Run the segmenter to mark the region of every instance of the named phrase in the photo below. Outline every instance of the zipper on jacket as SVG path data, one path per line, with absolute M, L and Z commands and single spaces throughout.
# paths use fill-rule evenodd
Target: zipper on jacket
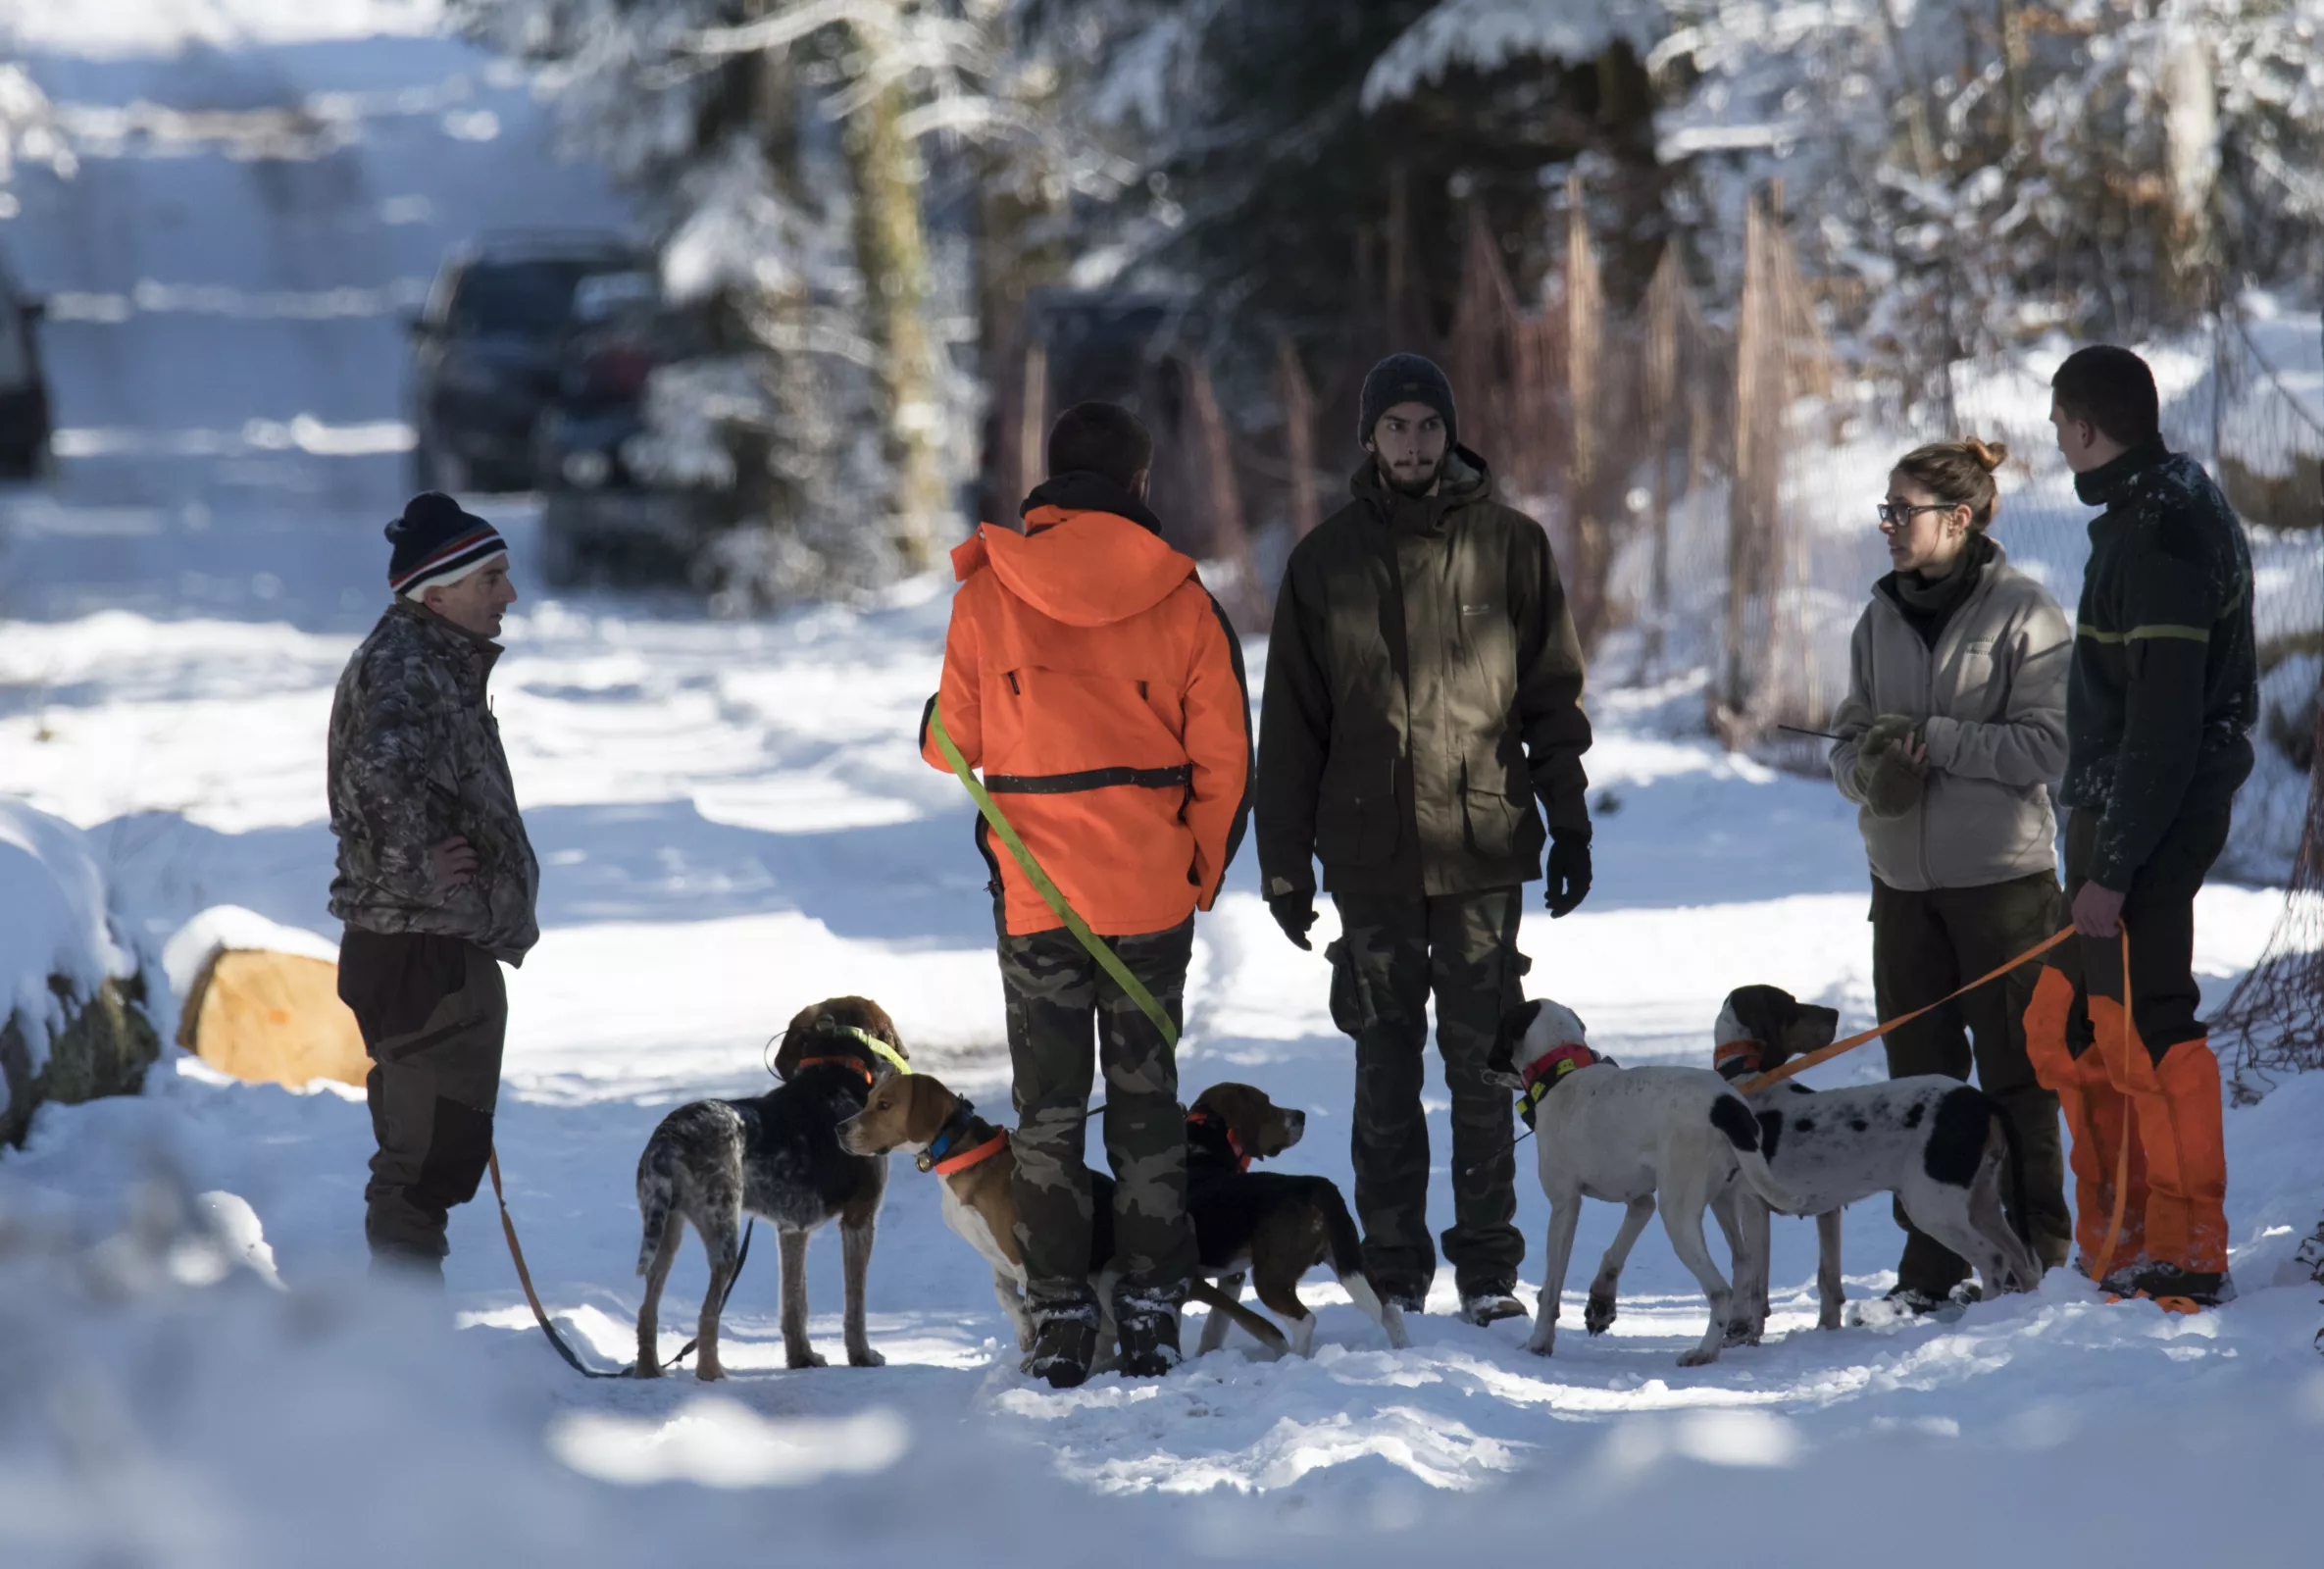
M 1005 673 L 1004 678 L 1007 682 L 1013 695 L 1022 695 L 1022 691 L 1016 672 L 1012 670 Z

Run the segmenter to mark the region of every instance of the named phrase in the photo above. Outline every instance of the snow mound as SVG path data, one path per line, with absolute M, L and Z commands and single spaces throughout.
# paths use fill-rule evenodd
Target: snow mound
M 251 43 L 302 43 L 390 35 L 425 35 L 438 30 L 442 20 L 442 0 L 0 0 L 0 34 L 24 49 L 106 58 L 172 54 L 190 45 L 224 47 Z
M 338 945 L 312 932 L 279 924 L 242 906 L 222 905 L 205 909 L 187 921 L 166 941 L 161 963 L 175 996 L 185 998 L 209 962 L 221 951 L 254 950 L 288 953 L 336 963 Z
M 135 972 L 135 958 L 115 941 L 108 916 L 105 880 L 81 832 L 70 825 L 13 800 L 0 799 L 0 1024 L 12 1017 L 25 1040 L 34 1074 L 46 1064 L 51 1036 L 67 1024 L 64 1002 L 51 987 L 52 978 L 63 978 L 75 998 L 91 997 L 107 979 L 127 977 Z

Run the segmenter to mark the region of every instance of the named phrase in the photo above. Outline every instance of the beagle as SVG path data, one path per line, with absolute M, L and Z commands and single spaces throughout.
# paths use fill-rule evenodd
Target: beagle
M 1410 1345 L 1399 1308 L 1382 1301 L 1365 1272 L 1361 1238 L 1340 1191 L 1325 1177 L 1250 1172 L 1250 1161 L 1274 1157 L 1297 1142 L 1304 1133 L 1304 1113 L 1276 1106 L 1260 1089 L 1231 1082 L 1211 1087 L 1197 1097 L 1187 1116 L 1187 1208 L 1195 1228 L 1201 1271 L 1230 1301 L 1238 1296 L 1246 1274 L 1263 1303 L 1290 1324 L 1289 1347 L 1301 1357 L 1311 1354 L 1317 1319 L 1299 1300 L 1296 1283 L 1315 1265 L 1328 1262 L 1358 1309 L 1380 1326 L 1393 1348 Z M 1196 1354 L 1214 1351 L 1223 1344 L 1231 1319 L 1213 1308 Z

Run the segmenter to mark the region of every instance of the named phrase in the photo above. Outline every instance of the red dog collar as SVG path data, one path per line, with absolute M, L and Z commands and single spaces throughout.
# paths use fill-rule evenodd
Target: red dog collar
M 1553 1083 L 1575 1069 L 1590 1066 L 1600 1060 L 1597 1054 L 1584 1043 L 1570 1042 L 1559 1046 L 1541 1057 L 1524 1071 L 1523 1080 L 1529 1088 L 1540 1083 Z
M 1764 1049 L 1761 1042 L 1747 1038 L 1741 1038 L 1717 1045 L 1715 1051 L 1715 1067 L 1723 1072 L 1731 1063 L 1742 1062 L 1746 1071 L 1754 1073 L 1761 1071 Z
M 1248 1173 L 1253 1158 L 1244 1151 L 1232 1127 L 1224 1125 L 1222 1120 L 1206 1109 L 1198 1109 L 1187 1113 L 1187 1121 L 1189 1127 L 1210 1127 L 1216 1125 L 1221 1127 L 1230 1149 L 1237 1161 L 1238 1172 Z

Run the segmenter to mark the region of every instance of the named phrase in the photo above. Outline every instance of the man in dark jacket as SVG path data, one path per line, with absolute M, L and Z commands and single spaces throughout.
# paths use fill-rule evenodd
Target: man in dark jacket
M 1352 480 L 1353 499 L 1293 549 L 1278 597 L 1262 710 L 1256 821 L 1263 886 L 1276 920 L 1302 949 L 1314 919 L 1315 859 L 1341 916 L 1342 936 L 1330 946 L 1334 1021 L 1356 1041 L 1356 1093 L 1352 1153 L 1368 1267 L 1385 1297 L 1419 1310 L 1437 1267 L 1425 1211 L 1431 1153 L 1422 1102 L 1427 1003 L 1433 991 L 1451 1105 L 1455 1223 L 1442 1237 L 1467 1319 L 1480 1323 L 1524 1313 L 1512 1294 L 1524 1243 L 1515 1226 L 1510 1101 L 1484 1074 L 1501 1015 L 1518 1001 L 1527 962 L 1517 949 L 1522 885 L 1540 877 L 1545 805 L 1551 849 L 1547 907 L 1562 917 L 1586 896 L 1591 879 L 1582 656 L 1545 533 L 1531 518 L 1494 502 L 1485 461 L 1457 444 L 1454 400 L 1441 371 L 1419 355 L 1393 355 L 1373 369 L 1362 389 L 1360 435 L 1372 458 Z
M 2058 1090 L 2072 1140 L 2078 1240 L 2085 1272 L 2100 1268 L 2122 1148 L 2134 1126 L 2122 1236 L 2105 1268 L 2112 1288 L 2207 1306 L 2229 1298 L 2221 1089 L 2192 971 L 2193 900 L 2227 839 L 2233 796 L 2253 764 L 2248 733 L 2257 713 L 2252 565 L 2240 522 L 2198 463 L 2164 447 L 2153 380 L 2145 362 L 2122 348 L 2093 347 L 2069 356 L 2054 377 L 2052 421 L 2084 502 L 2107 509 L 2090 525 L 2092 550 L 2084 578 L 2068 689 L 2068 757 L 2060 800 L 2072 810 L 2065 834 L 2066 887 L 2078 936 L 2043 973 L 2026 1014 L 2029 1050 L 2045 1085 Z M 2129 973 L 2124 975 L 2120 932 L 2128 928 Z
M 516 594 L 508 580 L 507 548 L 493 527 L 437 492 L 416 496 L 386 532 L 393 545 L 388 577 L 394 600 L 347 665 L 336 689 L 328 733 L 328 800 L 339 855 L 328 907 L 344 924 L 338 990 L 357 1018 L 372 1063 L 366 1087 L 378 1147 L 366 1192 L 366 1234 L 376 1268 L 400 1266 L 439 1283 L 448 1208 L 474 1197 L 489 1157 L 508 1003 L 498 963 L 519 964 L 536 940 L 537 871 L 485 688 L 501 647 L 492 639 Z

